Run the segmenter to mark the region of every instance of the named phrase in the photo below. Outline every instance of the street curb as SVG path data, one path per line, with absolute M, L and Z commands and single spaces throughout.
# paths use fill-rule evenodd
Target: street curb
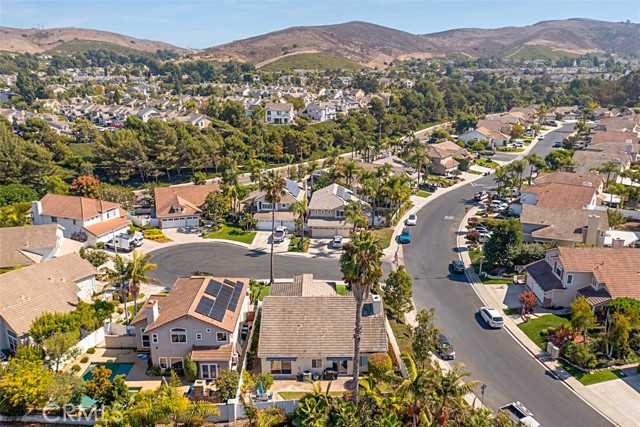
M 616 422 L 576 391 L 572 385 L 558 376 L 545 362 L 541 360 L 539 356 L 530 349 L 528 345 L 524 342 L 514 333 L 510 329 L 505 322 L 505 329 L 509 335 L 539 363 L 542 365 L 545 370 L 549 372 L 576 395 L 580 399 L 589 406 L 614 425 L 618 426 L 622 425 Z M 475 293 L 485 306 L 491 307 L 496 309 L 506 317 L 504 312 L 499 304 L 488 304 L 481 292 L 478 291 L 477 286 L 486 286 L 481 283 L 477 283 L 471 276 L 469 271 L 473 266 L 465 264 L 465 275 Z M 475 207 L 470 209 L 463 218 L 458 229 L 458 233 L 456 243 L 458 249 L 466 246 L 460 244 L 460 240 L 465 238 L 460 234 L 465 228 L 465 224 L 468 223 L 468 219 L 479 209 Z M 458 251 L 459 258 L 464 263 L 462 252 Z

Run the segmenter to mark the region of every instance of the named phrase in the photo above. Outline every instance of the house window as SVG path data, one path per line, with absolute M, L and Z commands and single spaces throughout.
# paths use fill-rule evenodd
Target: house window
M 573 279 L 573 275 L 572 274 L 568 274 L 566 283 L 568 284 L 566 285 L 570 285 L 571 284 Z
M 315 369 L 322 369 L 323 365 L 323 359 L 312 359 L 312 368 Z
M 283 375 L 287 374 L 291 374 L 292 370 L 292 366 L 291 361 L 271 361 L 271 373 L 276 375 L 279 374 Z
M 344 217 L 344 211 L 340 210 L 337 210 L 336 213 L 336 218 L 340 218 Z
M 200 363 L 201 371 L 201 378 L 204 379 L 216 379 L 218 376 L 218 365 L 216 364 L 210 364 L 202 363 L 201 365 Z
M 217 338 L 217 342 L 226 342 L 227 340 L 227 333 L 223 332 L 219 332 L 216 334 Z
M 18 338 L 17 334 L 10 330 L 8 330 L 7 333 L 9 349 L 15 352 L 17 348 L 18 342 Z
M 269 203 L 262 203 L 261 206 L 263 210 L 272 210 L 273 208 L 273 204 Z
M 173 328 L 175 329 L 171 329 L 170 334 L 172 343 L 187 343 L 187 338 L 186 329 L 182 328 Z
M 196 333 L 196 340 L 202 340 L 202 334 L 200 333 Z
M 163 369 L 167 369 L 168 367 L 167 358 L 165 357 L 159 357 L 159 367 Z
M 150 338 L 148 334 L 144 334 L 145 330 L 145 328 L 140 328 L 141 343 L 141 347 L 146 348 L 147 348 L 150 346 L 150 342 L 149 340 Z
M 76 225 L 76 221 L 77 220 L 73 219 L 73 225 Z
M 52 215 L 51 220 L 53 223 L 57 223 L 58 221 L 57 217 L 53 216 Z
M 555 271 L 554 271 L 556 275 L 560 278 L 564 277 L 563 276 L 563 268 L 557 263 L 555 263 Z
M 157 344 L 158 342 L 158 334 L 155 333 L 151 335 L 152 341 L 152 343 Z
M 286 209 L 287 208 L 287 204 L 285 203 L 281 203 L 281 207 L 282 209 Z

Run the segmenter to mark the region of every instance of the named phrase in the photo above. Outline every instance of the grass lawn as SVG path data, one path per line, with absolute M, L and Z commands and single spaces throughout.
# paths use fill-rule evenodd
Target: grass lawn
M 483 276 L 482 278 L 481 276 L 481 280 L 483 284 L 492 285 L 502 285 L 506 284 L 506 285 L 514 283 L 512 279 L 490 279 Z
M 306 395 L 312 393 L 312 391 L 282 391 L 277 394 L 284 400 L 300 399 Z M 344 395 L 347 391 L 329 391 L 329 396 L 336 396 L 340 397 Z M 323 392 L 324 394 L 324 389 Z
M 546 342 L 546 338 L 539 333 L 544 329 L 551 328 L 549 327 L 557 328 L 562 325 L 569 326 L 569 321 L 567 318 L 558 316 L 553 314 L 548 314 L 531 320 L 525 323 L 518 324 L 518 327 L 533 341 L 542 349 L 545 349 Z
M 391 228 L 384 228 L 380 229 L 376 229 L 371 232 L 376 236 L 376 237 L 380 239 L 380 243 L 383 249 L 384 249 L 390 246 L 391 241 L 393 233 L 393 229 Z
M 256 236 L 256 232 L 245 232 L 242 228 L 235 224 L 225 224 L 221 224 L 222 227 L 219 231 L 211 232 L 203 234 L 203 238 L 216 239 L 223 239 L 241 242 L 247 244 L 251 244 Z
M 347 294 L 348 293 L 347 286 L 343 284 L 336 286 L 336 293 L 343 296 Z
M 431 196 L 433 194 L 423 191 L 418 191 L 415 195 L 419 197 L 426 198 Z
M 481 255 L 481 250 L 478 248 L 475 249 L 468 252 L 470 257 L 471 263 L 475 265 L 475 264 L 479 263 Z
M 613 370 L 604 370 L 591 373 L 587 373 L 576 369 L 562 360 L 558 360 L 562 367 L 579 381 L 586 386 L 616 379 L 625 378 L 625 374 L 620 370 L 617 369 Z
M 413 356 L 412 341 L 412 331 L 410 326 L 397 320 L 393 318 L 388 316 L 390 325 L 392 329 L 399 348 L 401 353 L 405 352 Z
M 470 169 L 468 170 L 467 171 L 467 172 L 473 174 L 477 175 L 481 175 L 483 174 L 482 172 Z
M 494 169 L 500 165 L 496 162 L 482 158 L 481 159 L 477 159 L 476 162 L 477 165 L 490 168 L 494 168 Z

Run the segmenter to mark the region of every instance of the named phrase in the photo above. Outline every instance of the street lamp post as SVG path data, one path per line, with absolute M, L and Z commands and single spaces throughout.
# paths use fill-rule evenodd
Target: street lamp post
M 483 262 L 484 254 L 483 247 L 483 243 L 480 243 L 480 247 L 481 253 L 479 269 L 478 275 L 481 276 L 482 272 Z

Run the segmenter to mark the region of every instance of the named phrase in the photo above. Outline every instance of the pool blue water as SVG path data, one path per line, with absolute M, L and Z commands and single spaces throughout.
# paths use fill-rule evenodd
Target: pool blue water
M 133 366 L 133 363 L 118 363 L 108 362 L 106 363 L 91 364 L 87 372 L 83 376 L 83 380 L 87 381 L 93 379 L 92 371 L 98 366 L 105 367 L 113 372 L 110 377 L 110 381 L 113 381 L 117 375 L 128 375 Z M 81 408 L 89 408 L 93 406 L 97 401 L 85 395 L 82 400 L 80 404 Z M 141 388 L 130 388 L 129 390 L 132 392 L 139 392 Z

